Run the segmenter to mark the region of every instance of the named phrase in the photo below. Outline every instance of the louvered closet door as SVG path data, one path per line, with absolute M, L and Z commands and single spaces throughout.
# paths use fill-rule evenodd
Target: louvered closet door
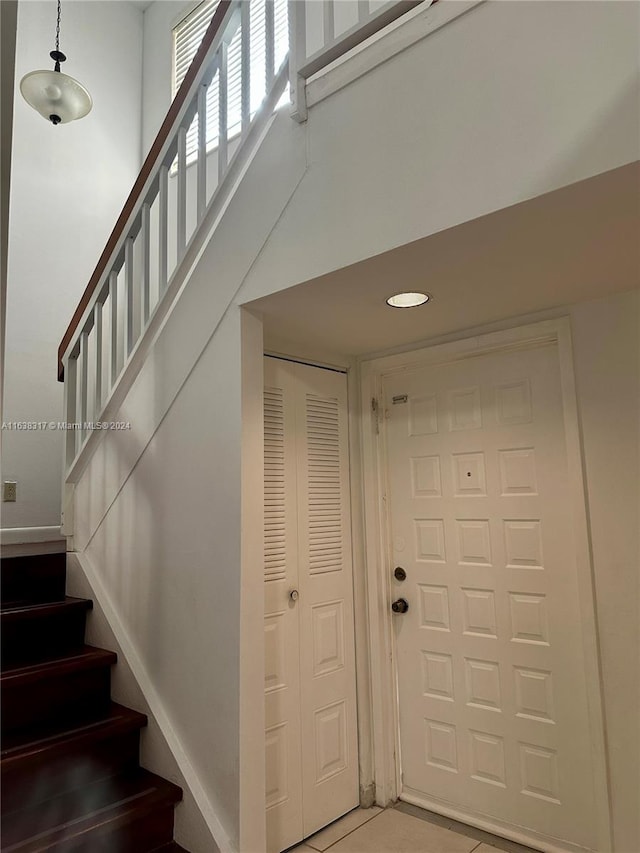
M 352 577 L 350 529 L 346 375 L 335 372 L 267 357 L 265 364 L 266 569 L 278 562 L 279 580 L 265 575 L 267 625 L 274 614 L 280 614 L 284 643 L 282 657 L 286 674 L 267 685 L 267 707 L 279 720 L 286 737 L 286 752 L 269 754 L 269 732 L 267 736 L 267 779 L 285 778 L 283 771 L 286 766 L 289 777 L 277 785 L 267 784 L 267 828 L 272 850 L 281 850 L 319 829 L 359 804 Z M 293 840 L 279 828 L 296 824 L 291 814 L 298 808 L 300 790 L 302 802 L 298 812 L 303 825 L 299 836 Z M 298 708 L 294 711 L 293 678 L 287 669 L 297 665 L 299 681 Z M 269 660 L 275 658 L 267 643 L 267 674 L 275 670 Z M 300 592 L 297 602 L 290 602 L 289 591 L 295 588 Z M 269 804 L 269 788 L 279 793 Z M 293 736 L 297 730 L 299 739 L 297 747 Z M 279 426 L 272 426 L 276 412 Z
M 346 375 L 302 365 L 294 365 L 299 380 L 296 409 L 298 464 L 298 497 L 300 589 L 300 641 L 303 760 L 304 835 L 308 836 L 359 803 L 352 574 L 351 558 Z
M 267 850 L 272 853 L 285 849 L 303 838 L 302 788 L 299 630 L 299 606 L 289 598 L 290 591 L 298 587 L 296 471 L 295 424 L 295 376 L 280 367 L 285 363 L 265 358 L 264 420 L 265 446 L 265 673 Z

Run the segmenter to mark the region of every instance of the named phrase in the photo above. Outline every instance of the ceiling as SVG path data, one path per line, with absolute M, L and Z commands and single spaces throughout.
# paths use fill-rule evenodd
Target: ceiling
M 634 163 L 471 221 L 296 286 L 248 303 L 263 315 L 266 342 L 282 341 L 328 352 L 355 355 L 381 351 L 512 317 L 640 287 L 640 163 Z M 386 297 L 400 290 L 425 290 L 433 296 L 432 302 L 415 309 L 391 309 L 385 303 Z

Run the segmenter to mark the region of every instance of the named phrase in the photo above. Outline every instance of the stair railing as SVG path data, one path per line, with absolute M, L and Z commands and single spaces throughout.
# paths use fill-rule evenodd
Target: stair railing
M 262 82 L 266 82 L 266 93 L 256 113 L 251 112 L 251 0 L 219 0 L 209 27 L 161 127 L 58 349 L 58 378 L 65 381 L 65 479 L 82 467 L 80 456 L 95 428 L 113 414 L 126 391 L 124 373 L 130 382 L 135 370 L 125 371 L 135 356 L 141 361 L 181 285 L 187 269 L 202 248 L 205 219 L 213 223 L 228 200 L 291 79 L 292 116 L 300 120 L 306 119 L 305 86 L 308 78 L 417 5 L 430 5 L 429 0 L 392 0 L 381 5 L 373 0 L 357 0 L 355 19 L 345 25 L 344 10 L 355 6 L 336 0 L 288 0 L 289 53 L 275 69 L 275 9 L 272 0 L 265 2 L 265 59 Z M 227 91 L 229 46 L 238 33 L 241 40 L 240 77 L 241 102 L 239 139 L 229 137 Z M 218 119 L 217 166 L 213 175 L 207 137 L 208 90 L 216 78 Z M 322 33 L 319 43 L 309 46 L 308 33 Z M 322 17 L 321 27 L 307 19 L 319 11 Z M 188 149 L 194 142 L 192 123 L 197 119 L 195 150 Z
M 70 469 L 99 421 L 128 363 L 168 291 L 208 212 L 234 190 L 244 141 L 260 136 L 260 125 L 265 126 L 286 87 L 289 74 L 287 56 L 278 70 L 274 68 L 274 3 L 265 3 L 265 65 L 266 95 L 256 113 L 251 115 L 250 3 L 239 0 L 220 0 L 200 47 L 162 125 L 60 345 L 58 353 L 58 375 L 65 383 L 65 419 L 66 423 L 65 472 Z M 240 139 L 229 139 L 227 91 L 229 44 L 241 30 L 241 92 Z M 207 150 L 207 91 L 216 77 L 218 118 L 217 175 L 212 174 L 212 163 Z M 188 133 L 197 115 L 197 149 L 186 162 Z

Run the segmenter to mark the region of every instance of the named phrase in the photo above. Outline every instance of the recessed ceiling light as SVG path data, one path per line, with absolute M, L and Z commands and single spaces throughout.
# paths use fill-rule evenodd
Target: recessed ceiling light
M 390 306 L 396 308 L 407 308 L 416 307 L 424 304 L 431 300 L 431 298 L 429 294 L 418 292 L 403 292 L 392 295 L 385 302 Z

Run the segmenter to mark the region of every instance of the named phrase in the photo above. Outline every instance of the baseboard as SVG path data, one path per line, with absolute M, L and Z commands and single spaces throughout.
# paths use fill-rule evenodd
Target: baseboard
M 405 787 L 399 797 L 400 800 L 427 810 L 453 819 L 457 821 L 528 847 L 548 853 L 590 853 L 585 848 L 567 841 L 561 841 L 520 827 L 507 824 L 499 820 L 473 811 L 460 808 L 438 798 L 428 797 L 417 791 Z
M 53 526 L 12 528 L 1 528 L 0 533 L 0 544 L 2 557 L 23 556 L 54 553 L 63 553 L 66 549 L 66 539 L 61 533 L 60 526 Z
M 101 613 L 118 646 L 119 658 L 126 665 L 146 706 L 143 710 L 151 717 L 170 751 L 181 777 L 178 783 L 193 802 L 206 826 L 208 834 L 220 853 L 238 853 L 217 815 L 193 766 L 165 710 L 163 702 L 154 687 L 148 672 L 120 619 L 106 590 L 88 555 L 73 551 L 68 556 L 68 588 L 74 562 L 80 570 L 94 600 L 94 609 Z M 189 845 L 193 853 L 197 853 L 193 843 L 180 838 L 176 827 L 176 841 Z M 211 849 L 210 845 L 196 845 L 200 850 Z M 69 592 L 78 594 L 79 590 L 71 588 Z

